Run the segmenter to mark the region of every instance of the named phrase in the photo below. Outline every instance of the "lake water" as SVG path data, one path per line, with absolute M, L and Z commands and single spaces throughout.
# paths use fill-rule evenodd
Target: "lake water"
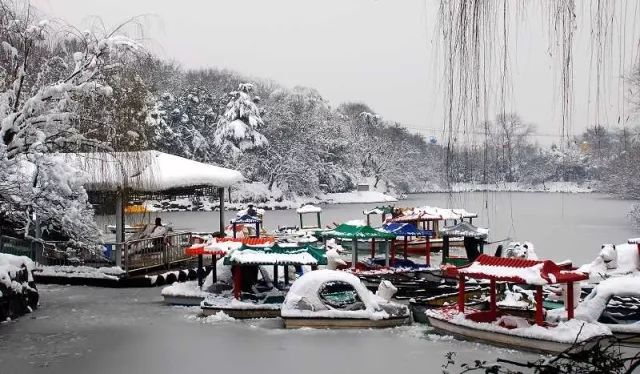
M 536 359 L 538 356 L 435 335 L 427 326 L 419 325 L 384 330 L 330 331 L 305 330 L 297 331 L 282 330 L 281 320 L 223 321 L 197 319 L 198 308 L 169 307 L 162 304 L 159 288 L 135 289 L 110 289 L 70 286 L 42 285 L 41 289 L 41 308 L 32 314 L 11 322 L 0 324 L 0 373 L 137 373 L 232 372 L 236 373 L 265 372 L 339 373 L 440 372 L 447 352 L 456 352 L 459 363 L 480 359 L 491 360 L 501 357 L 519 361 Z M 445 207 L 462 207 L 480 214 L 479 223 L 491 228 L 491 241 L 508 237 L 532 241 L 539 255 L 558 260 L 572 258 L 576 264 L 590 261 L 597 253 L 601 242 L 625 242 L 628 237 L 639 236 L 627 217 L 631 202 L 612 199 L 598 194 L 495 193 L 464 193 L 460 194 L 429 194 L 411 195 L 396 206 L 435 205 Z M 204 231 L 218 228 L 217 213 L 160 213 L 164 221 L 173 222 L 174 227 Z M 350 204 L 324 207 L 324 223 L 363 217 L 361 211 L 376 204 Z M 268 227 L 296 224 L 298 216 L 292 211 L 268 211 L 265 218 Z
M 410 207 L 427 205 L 454 208 L 462 208 L 479 214 L 479 218 L 473 222 L 490 229 L 489 241 L 498 241 L 508 238 L 519 241 L 529 241 L 534 243 L 536 251 L 540 257 L 559 261 L 570 259 L 576 264 L 581 264 L 592 260 L 603 243 L 622 243 L 631 237 L 640 236 L 639 232 L 629 219 L 628 214 L 632 201 L 615 199 L 607 195 L 592 193 L 586 194 L 502 192 L 490 193 L 450 193 L 412 194 L 407 199 L 394 204 L 399 207 Z M 181 229 L 199 231 L 216 231 L 219 226 L 219 212 L 166 212 L 157 214 L 163 218 L 163 222 L 170 222 L 175 229 Z M 322 224 L 339 223 L 352 219 L 364 219 L 362 211 L 376 206 L 376 204 L 323 205 Z M 271 229 L 281 226 L 298 224 L 298 216 L 294 210 L 277 210 L 265 212 L 264 224 Z M 233 217 L 235 212 L 226 212 L 226 219 Z M 378 224 L 379 216 L 372 216 L 373 223 Z M 489 247 L 491 252 L 498 244 Z

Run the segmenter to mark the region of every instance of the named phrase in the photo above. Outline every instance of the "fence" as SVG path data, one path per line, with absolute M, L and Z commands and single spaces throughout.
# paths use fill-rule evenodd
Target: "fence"
M 22 239 L 15 238 L 7 236 L 0 236 L 0 253 L 4 253 L 9 254 L 20 256 L 26 256 L 35 261 L 35 249 L 32 243 L 29 241 Z
M 188 262 L 193 260 L 193 256 L 187 256 L 183 250 L 191 244 L 191 233 L 176 233 L 161 237 L 132 240 L 122 243 L 114 245 L 115 249 L 114 259 L 116 264 L 121 266 L 126 273 L 141 272 L 152 269 L 165 268 L 169 268 L 173 265 L 180 263 Z
M 44 245 L 26 240 L 5 236 L 0 236 L 0 253 L 26 256 L 43 265 L 78 265 L 94 267 L 111 266 L 120 266 L 129 275 L 133 273 L 142 273 L 153 270 L 168 269 L 179 264 L 195 261 L 193 257 L 185 255 L 184 249 L 191 245 L 192 234 L 188 232 L 175 233 L 161 237 L 125 241 L 124 243 L 114 243 L 106 244 L 103 256 L 88 256 L 92 258 L 81 260 L 74 258 L 69 258 L 64 249 L 61 242 L 46 242 Z

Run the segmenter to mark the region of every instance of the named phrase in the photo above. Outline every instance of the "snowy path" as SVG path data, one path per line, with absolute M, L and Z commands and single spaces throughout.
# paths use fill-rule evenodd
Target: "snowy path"
M 308 373 L 382 373 L 400 369 L 405 372 L 439 372 L 446 352 L 456 351 L 460 361 L 470 361 L 477 358 L 492 360 L 499 356 L 514 359 L 530 359 L 536 356 L 433 335 L 426 326 L 417 325 L 389 330 L 325 331 L 306 330 L 294 331 L 282 330 L 280 320 L 222 321 L 213 318 L 206 321 L 195 317 L 198 308 L 167 307 L 161 303 L 160 289 L 109 289 L 53 285 L 41 287 L 41 309 L 19 320 L 0 325 L 0 373 L 154 373 L 209 372 L 277 372 L 292 371 Z

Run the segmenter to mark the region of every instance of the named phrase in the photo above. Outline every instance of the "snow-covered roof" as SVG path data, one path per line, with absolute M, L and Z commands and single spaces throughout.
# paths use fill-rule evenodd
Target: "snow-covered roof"
M 296 210 L 296 212 L 300 214 L 307 213 L 317 213 L 322 211 L 322 208 L 319 207 L 311 204 L 306 204 L 308 205 L 304 205 Z
M 505 258 L 497 257 L 481 254 L 474 262 L 467 266 L 455 269 L 448 270 L 450 275 L 459 274 L 472 278 L 479 279 L 492 279 L 517 283 L 535 285 L 542 285 L 558 283 L 574 282 L 589 279 L 586 274 L 576 271 L 571 271 L 563 270 L 556 264 L 548 259 L 543 261 L 511 258 Z
M 421 230 L 417 228 L 414 224 L 410 223 L 390 223 L 382 225 L 382 230 L 399 236 L 403 236 L 432 237 L 434 232 L 430 230 Z
M 242 181 L 244 176 L 238 171 L 203 163 L 177 156 L 153 150 L 148 151 L 104 153 L 77 153 L 61 154 L 65 161 L 75 163 L 79 169 L 84 171 L 87 177 L 86 188 L 90 190 L 105 191 L 112 191 L 123 186 L 123 179 L 126 175 L 126 186 L 138 191 L 155 192 L 183 188 L 210 186 L 223 187 L 229 187 Z
M 440 230 L 440 234 L 443 236 L 454 237 L 471 237 L 479 239 L 483 239 L 487 238 L 489 230 L 486 228 L 477 227 L 467 222 L 461 222 L 456 225 L 445 227 Z
M 477 218 L 477 213 L 468 212 L 464 209 L 455 209 L 443 208 L 428 206 L 424 206 L 422 207 L 418 207 L 404 212 L 404 214 L 393 219 L 392 222 L 406 222 L 417 221 L 440 220 L 457 220 L 465 218 Z
M 231 251 L 224 259 L 224 263 L 230 265 L 326 265 L 326 258 L 323 250 L 310 245 L 300 246 L 299 245 L 291 246 L 273 244 L 269 246 L 250 246 L 246 245 L 239 249 Z

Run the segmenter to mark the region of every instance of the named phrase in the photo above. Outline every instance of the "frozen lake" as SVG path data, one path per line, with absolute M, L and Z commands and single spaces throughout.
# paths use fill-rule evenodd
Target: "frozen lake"
M 48 285 L 41 287 L 41 308 L 34 313 L 18 320 L 0 325 L 0 373 L 34 373 L 103 373 L 107 374 L 144 373 L 171 374 L 191 372 L 200 373 L 278 373 L 289 372 L 312 373 L 389 373 L 394 371 L 431 373 L 441 371 L 445 353 L 455 350 L 460 361 L 501 357 L 526 360 L 536 356 L 435 335 L 424 324 L 384 330 L 325 331 L 321 330 L 282 330 L 280 319 L 241 321 L 204 321 L 195 319 L 197 309 L 165 306 L 161 303 L 160 288 L 138 289 L 102 289 L 86 287 Z
M 413 194 L 394 205 L 398 207 L 409 207 L 425 205 L 454 208 L 464 208 L 479 214 L 479 219 L 473 222 L 491 229 L 489 241 L 497 241 L 508 238 L 520 241 L 532 241 L 539 256 L 559 261 L 571 259 L 577 264 L 591 261 L 597 254 L 602 243 L 621 243 L 632 237 L 640 235 L 629 219 L 628 214 L 632 201 L 619 200 L 603 194 L 527 193 L 480 192 L 476 193 L 447 193 Z M 166 222 L 171 222 L 175 229 L 202 231 L 216 231 L 218 227 L 218 212 L 177 212 L 175 213 L 157 213 Z M 352 219 L 364 219 L 362 211 L 376 206 L 376 204 L 323 205 L 322 224 L 337 223 Z M 298 217 L 294 210 L 266 211 L 265 220 L 266 228 L 274 228 L 280 225 L 297 225 Z M 375 224 L 379 224 L 379 216 L 371 216 Z M 226 218 L 230 219 L 234 213 L 227 212 Z M 495 245 L 490 247 L 489 252 L 494 249 Z
M 537 356 L 434 335 L 427 326 L 419 325 L 388 330 L 336 331 L 284 331 L 279 320 L 221 321 L 196 319 L 197 308 L 168 307 L 161 303 L 160 289 L 107 289 L 50 285 L 41 287 L 41 308 L 34 313 L 19 320 L 0 324 L 0 373 L 110 373 L 255 372 L 352 373 L 357 372 L 384 373 L 400 370 L 411 372 L 440 372 L 446 352 L 456 351 L 459 361 L 505 357 L 518 360 L 533 359 Z M 613 199 L 600 194 L 492 193 L 463 193 L 459 194 L 427 194 L 411 195 L 396 206 L 433 205 L 447 207 L 462 207 L 480 214 L 479 223 L 491 228 L 490 241 L 508 237 L 532 241 L 539 255 L 557 260 L 570 258 L 579 263 L 590 261 L 597 253 L 602 242 L 625 242 L 628 237 L 639 236 L 627 216 L 631 202 Z M 218 213 L 160 213 L 165 222 L 172 222 L 176 228 L 199 230 L 216 230 Z M 324 207 L 324 224 L 362 217 L 362 210 L 376 204 L 350 204 Z M 267 211 L 265 219 L 267 227 L 296 224 L 298 218 L 294 211 Z

